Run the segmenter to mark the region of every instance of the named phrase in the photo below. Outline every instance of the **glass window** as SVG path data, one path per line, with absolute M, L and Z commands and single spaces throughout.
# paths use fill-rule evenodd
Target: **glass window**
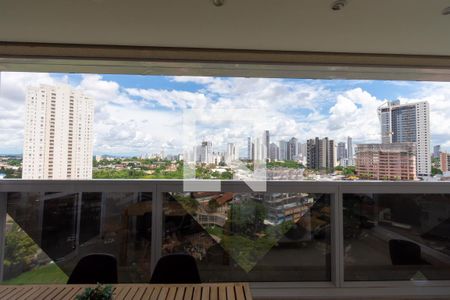
M 450 107 L 445 99 L 450 98 L 450 84 L 443 82 L 361 80 L 319 80 L 313 79 L 171 76 L 104 74 L 72 74 L 17 72 L 2 72 L 0 91 L 0 178 L 47 179 L 182 179 L 187 176 L 199 179 L 243 180 L 261 175 L 270 180 L 395 180 L 414 181 L 422 178 L 435 181 L 448 181 L 450 174 L 442 156 L 450 150 L 450 128 L 446 120 L 450 119 Z M 72 112 L 70 123 L 62 117 Z M 52 96 L 57 105 L 52 106 Z
M 362 281 L 373 280 L 378 281 L 401 280 L 450 280 L 450 194 L 344 194 L 344 201 L 345 273 L 345 280 L 352 281 Z
M 152 193 L 9 193 L 7 198 L 8 224 L 6 228 L 5 259 L 5 273 L 4 280 L 6 284 L 65 283 L 79 260 L 86 255 L 97 253 L 105 253 L 113 255 L 118 261 L 119 282 L 129 282 L 140 283 L 149 282 L 150 278 L 152 211 Z
M 164 193 L 164 232 L 162 253 L 166 254 L 183 252 L 192 255 L 197 261 L 202 281 L 208 282 L 233 281 L 330 281 L 330 194 L 284 193 L 218 193 L 198 192 L 196 193 Z

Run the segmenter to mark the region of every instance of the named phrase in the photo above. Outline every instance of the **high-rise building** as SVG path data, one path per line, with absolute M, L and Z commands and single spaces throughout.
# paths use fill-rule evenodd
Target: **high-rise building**
M 298 143 L 298 148 L 297 161 L 304 165 L 308 164 L 307 163 L 307 144 L 305 143 Z
M 227 148 L 227 150 L 225 154 L 225 163 L 228 164 L 239 159 L 239 150 L 236 144 L 232 143 L 228 143 Z
M 222 161 L 223 163 L 225 159 L 225 155 L 221 154 L 223 153 L 217 152 L 213 152 L 212 155 L 211 163 L 217 165 L 219 165 Z
M 294 222 L 298 222 L 306 214 L 307 214 L 310 208 L 314 203 L 314 198 L 305 193 L 252 193 L 242 196 L 244 197 L 248 197 L 253 200 L 262 203 L 266 209 L 266 218 L 264 221 L 265 224 L 279 225 L 287 221 Z
M 249 159 L 249 160 L 258 161 L 267 160 L 269 148 L 267 147 L 266 143 L 269 139 L 269 131 L 265 131 L 262 137 L 256 137 L 253 142 L 251 137 L 247 137 L 247 155 Z
M 306 157 L 307 153 L 307 144 L 305 143 L 298 143 L 298 153 L 299 157 Z
M 307 167 L 311 169 L 325 169 L 330 170 L 334 169 L 335 165 L 336 156 L 335 149 L 335 145 L 333 140 L 329 140 L 328 138 L 320 139 L 317 137 L 314 139 L 309 139 L 307 142 Z
M 73 89 L 66 85 L 54 86 L 42 85 L 38 87 L 29 87 L 26 96 L 26 120 L 23 151 L 23 179 L 92 179 L 93 141 L 93 128 L 94 100 L 90 97 L 86 96 L 82 91 Z
M 252 160 L 255 160 L 255 143 L 252 142 L 251 145 L 251 154 Z
M 344 142 L 339 142 L 337 146 L 337 160 L 340 161 L 342 159 L 347 158 L 347 151 L 346 146 Z
M 279 148 L 275 143 L 271 143 L 269 147 L 269 157 L 270 161 L 278 161 L 279 159 Z
M 296 160 L 298 152 L 298 140 L 294 137 L 293 137 L 289 140 L 287 150 L 287 160 Z
M 195 155 L 197 164 L 198 163 L 210 164 L 214 163 L 214 157 L 213 153 L 212 142 L 210 141 L 203 141 L 200 145 L 196 147 L 196 155 Z
M 440 152 L 439 159 L 440 157 L 440 164 L 442 172 L 448 172 L 450 168 L 450 154 L 445 152 Z
M 349 135 L 349 137 L 347 137 L 347 158 L 350 158 L 348 159 L 353 160 L 354 156 L 353 149 L 352 139 Z
M 266 153 L 265 157 L 267 158 L 269 157 L 270 145 L 270 137 L 269 132 L 267 129 L 264 134 L 265 153 Z
M 279 141 L 279 160 L 284 161 L 288 160 L 288 142 L 286 141 Z
M 433 157 L 435 158 L 439 158 L 441 150 L 441 146 L 439 145 L 435 145 L 433 148 Z
M 357 146 L 356 161 L 356 174 L 362 179 L 387 180 L 416 180 L 416 159 L 415 155 L 416 147 L 414 143 L 386 143 L 384 144 L 362 144 Z
M 431 173 L 431 159 L 430 155 L 431 139 L 430 128 L 429 105 L 427 101 L 405 104 L 400 104 L 400 100 L 386 103 L 377 109 L 381 125 L 382 144 L 411 142 L 416 144 L 416 170 L 418 176 L 429 176 Z
M 263 140 L 265 138 L 258 138 L 260 137 L 256 138 L 254 145 L 254 160 L 257 161 L 263 161 L 267 159 L 267 153 L 265 148 L 265 144 Z

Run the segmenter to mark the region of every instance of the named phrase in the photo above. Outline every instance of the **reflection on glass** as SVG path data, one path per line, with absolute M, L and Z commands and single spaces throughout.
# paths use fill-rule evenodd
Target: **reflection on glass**
M 5 251 L 3 268 L 4 268 L 3 284 L 21 284 L 34 283 L 45 284 L 66 283 L 68 277 L 51 259 L 15 221 L 8 215 L 6 220 L 5 237 Z
M 392 194 L 376 194 L 372 195 L 358 194 L 345 194 L 344 199 L 344 227 L 345 249 L 345 280 L 355 281 L 366 280 L 443 280 L 450 279 L 450 195 Z
M 185 252 L 196 258 L 203 281 L 330 281 L 330 267 L 329 263 L 330 247 L 330 196 L 323 194 L 289 193 L 218 193 L 198 192 L 196 193 L 166 193 L 164 199 L 164 229 L 163 254 Z
M 27 243 L 22 243 L 17 251 L 22 260 L 29 262 L 27 266 L 7 275 L 8 278 L 17 278 L 27 272 L 35 272 L 34 266 L 44 266 L 51 261 L 67 275 L 70 275 L 77 262 L 84 256 L 94 253 L 106 253 L 114 255 L 117 259 L 119 264 L 119 282 L 149 282 L 150 274 L 152 194 L 148 193 L 8 193 L 7 204 L 8 213 L 17 225 L 18 229 L 28 237 Z M 26 249 L 35 249 L 34 252 L 48 256 L 48 260 L 40 262 L 26 254 Z M 40 277 L 35 273 L 28 273 L 24 278 L 30 278 L 26 283 L 43 283 L 32 279 Z M 6 248 L 11 247 L 14 240 L 6 239 Z M 67 277 L 62 276 L 58 283 L 67 281 Z

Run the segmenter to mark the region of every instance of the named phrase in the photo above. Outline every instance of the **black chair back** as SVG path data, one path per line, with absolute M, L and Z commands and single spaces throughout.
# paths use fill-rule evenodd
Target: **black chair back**
M 111 255 L 107 254 L 92 254 L 84 257 L 80 260 L 74 269 L 67 283 L 70 284 L 94 284 L 98 283 L 105 284 L 113 284 L 118 283 L 117 265 L 117 261 L 115 257 Z
M 160 258 L 155 268 L 151 278 L 150 283 L 170 284 L 185 283 L 201 283 L 200 278 L 195 259 L 191 256 L 186 254 L 170 254 Z
M 420 246 L 412 242 L 404 240 L 392 239 L 389 242 L 389 246 L 391 261 L 393 265 L 419 265 L 424 263 L 421 257 L 421 251 Z

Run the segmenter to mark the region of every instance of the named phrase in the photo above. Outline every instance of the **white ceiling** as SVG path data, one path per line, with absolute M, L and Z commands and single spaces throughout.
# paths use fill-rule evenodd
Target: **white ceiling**
M 7 0 L 0 0 L 0 41 L 97 44 L 220 48 L 278 50 L 343 52 L 446 55 L 450 55 L 450 15 L 441 15 L 443 8 L 450 5 L 450 0 L 348 0 L 348 5 L 343 11 L 335 12 L 330 9 L 331 0 L 227 0 L 223 7 L 213 7 L 211 0 Z

